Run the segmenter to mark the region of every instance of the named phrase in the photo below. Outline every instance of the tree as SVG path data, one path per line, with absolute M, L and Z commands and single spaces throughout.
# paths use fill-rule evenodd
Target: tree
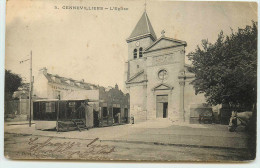
M 9 70 L 5 70 L 5 100 L 9 100 L 11 99 L 14 92 L 18 90 L 17 89 L 22 85 L 22 78 L 18 75 L 13 73 Z
M 193 67 L 190 68 L 195 74 L 195 78 L 192 82 L 197 95 L 199 93 L 204 93 L 208 103 L 215 105 L 225 103 L 229 103 L 233 107 L 246 107 L 251 110 L 256 103 L 257 87 L 257 23 L 252 21 L 252 26 L 247 26 L 243 29 L 239 29 L 235 34 L 232 29 L 231 35 L 225 37 L 221 31 L 216 42 L 213 44 L 208 42 L 208 40 L 202 40 L 202 48 L 198 46 L 196 50 L 188 54 L 188 58 L 192 61 Z

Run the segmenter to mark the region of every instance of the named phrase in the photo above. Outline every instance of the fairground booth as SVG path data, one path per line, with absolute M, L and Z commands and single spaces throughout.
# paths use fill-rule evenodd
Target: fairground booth
M 33 102 L 33 119 L 36 125 L 36 129 L 45 130 L 69 131 L 78 129 L 79 130 L 86 129 L 94 127 L 94 113 L 98 113 L 98 108 L 95 102 L 97 101 L 89 100 L 39 100 Z
M 99 96 L 95 96 L 97 99 L 66 100 L 50 99 L 37 100 L 33 101 L 33 119 L 36 125 L 36 129 L 44 130 L 48 130 L 67 131 L 89 129 L 89 128 L 111 126 L 129 123 L 130 119 L 129 110 L 129 95 L 127 94 L 125 95 L 118 87 L 112 88 L 106 91 L 102 86 L 96 91 Z

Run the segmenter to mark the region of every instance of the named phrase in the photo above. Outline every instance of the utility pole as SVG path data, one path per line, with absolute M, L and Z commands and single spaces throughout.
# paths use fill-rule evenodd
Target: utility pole
M 29 91 L 29 127 L 31 127 L 32 113 L 32 91 L 33 85 L 32 87 L 33 83 L 32 70 L 32 51 L 31 49 L 30 55 L 30 59 L 28 59 L 20 61 L 20 65 L 21 64 L 25 62 L 30 60 L 30 76 Z
M 183 83 L 184 81 L 183 86 L 183 101 L 182 99 L 183 103 L 183 108 L 182 106 L 183 112 L 183 120 L 185 123 L 185 116 L 186 118 L 185 114 L 186 116 L 185 111 L 185 77 L 184 79 Z M 184 72 L 185 72 L 185 71 L 184 70 Z
M 32 52 L 31 50 L 30 57 L 30 81 L 29 96 L 29 127 L 31 127 L 32 113 Z

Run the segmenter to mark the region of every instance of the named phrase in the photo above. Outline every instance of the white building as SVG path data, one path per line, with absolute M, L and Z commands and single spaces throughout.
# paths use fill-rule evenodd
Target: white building
M 48 73 L 46 68 L 42 68 L 44 69 L 39 70 L 38 74 L 35 78 L 34 80 L 33 91 L 33 95 L 38 98 L 45 99 L 51 99 L 72 100 L 78 100 L 91 99 L 98 100 L 99 98 L 99 90 L 97 85 L 86 83 L 82 80 L 82 81 L 75 80 L 70 78 L 67 78 L 52 74 Z

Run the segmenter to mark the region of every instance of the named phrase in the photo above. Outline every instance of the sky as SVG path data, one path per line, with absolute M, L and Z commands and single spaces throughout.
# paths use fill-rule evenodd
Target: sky
M 20 74 L 27 83 L 29 80 L 29 61 L 20 64 L 20 61 L 28 59 L 32 50 L 33 63 L 32 67 L 34 76 L 37 75 L 39 69 L 46 67 L 50 73 L 78 80 L 84 79 L 85 82 L 96 84 L 103 86 L 113 86 L 117 83 L 120 89 L 124 90 L 124 74 L 128 51 L 126 40 L 130 35 L 136 24 L 144 12 L 144 0 L 114 0 L 109 1 L 97 0 L 94 1 L 84 0 L 8 0 L 6 8 L 6 33 L 5 68 L 15 73 Z M 153 1 L 147 0 L 146 11 L 157 36 L 159 38 L 163 29 L 165 32 L 165 36 L 187 42 L 186 54 L 195 50 L 197 45 L 201 44 L 201 39 L 208 39 L 209 42 L 215 42 L 220 31 L 223 30 L 226 35 L 231 34 L 231 27 L 235 32 L 238 27 L 243 28 L 247 25 L 251 25 L 252 21 L 257 21 L 257 4 L 253 2 L 193 2 Z M 112 10 L 79 10 L 63 9 L 67 6 L 100 7 L 108 8 L 121 7 L 129 9 L 120 11 Z M 190 62 L 186 57 L 186 63 L 190 64 Z

